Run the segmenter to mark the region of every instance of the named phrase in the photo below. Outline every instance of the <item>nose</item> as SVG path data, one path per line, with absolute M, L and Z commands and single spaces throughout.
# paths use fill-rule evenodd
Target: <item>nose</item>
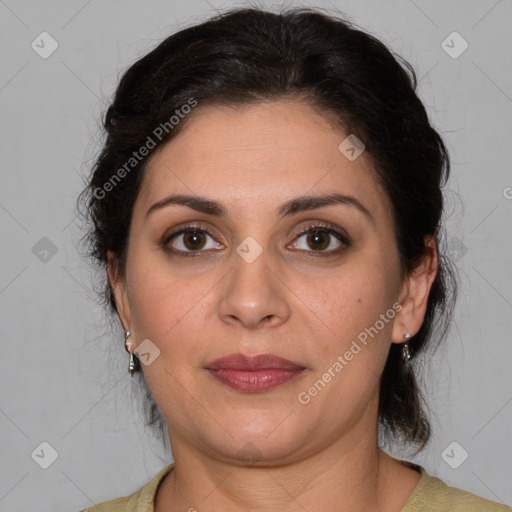
M 290 315 L 290 305 L 286 297 L 287 288 L 277 276 L 276 271 L 269 268 L 265 250 L 255 261 L 248 263 L 237 254 L 233 254 L 233 261 L 231 270 L 223 281 L 223 292 L 218 305 L 218 310 L 221 320 L 232 325 L 239 325 L 251 330 L 266 327 L 276 327 L 286 322 Z

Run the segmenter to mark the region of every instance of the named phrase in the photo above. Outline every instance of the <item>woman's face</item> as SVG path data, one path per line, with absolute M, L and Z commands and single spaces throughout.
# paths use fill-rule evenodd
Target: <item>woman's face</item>
M 298 459 L 336 442 L 356 444 L 363 437 L 375 433 L 379 383 L 391 342 L 403 342 L 404 326 L 399 304 L 405 298 L 389 200 L 374 178 L 370 156 L 338 147 L 349 134 L 338 131 L 304 102 L 280 100 L 251 106 L 199 108 L 188 126 L 151 158 L 134 208 L 125 276 L 112 279 L 122 322 L 131 332 L 134 345 L 141 345 L 142 368 L 154 398 L 167 419 L 173 451 L 183 443 L 223 460 L 283 462 Z M 295 364 L 295 369 L 277 369 L 268 361 L 258 370 L 214 369 L 213 361 L 232 354 L 278 356 Z M 338 201 L 316 200 L 338 194 Z M 170 196 L 183 196 L 176 201 L 166 201 Z

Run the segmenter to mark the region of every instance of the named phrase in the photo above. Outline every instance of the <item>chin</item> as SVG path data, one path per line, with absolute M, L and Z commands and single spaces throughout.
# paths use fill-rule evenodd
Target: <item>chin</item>
M 290 459 L 295 456 L 300 448 L 307 442 L 308 432 L 304 425 L 300 429 L 291 422 L 285 425 L 292 418 L 282 421 L 286 416 L 281 415 L 278 420 L 269 421 L 261 420 L 252 422 L 248 421 L 233 423 L 237 427 L 226 428 L 227 432 L 222 429 L 215 429 L 219 436 L 211 437 L 212 431 L 205 434 L 204 442 L 209 445 L 210 450 L 217 453 L 222 458 L 239 461 L 240 465 L 256 465 L 260 466 L 266 464 L 277 465 Z

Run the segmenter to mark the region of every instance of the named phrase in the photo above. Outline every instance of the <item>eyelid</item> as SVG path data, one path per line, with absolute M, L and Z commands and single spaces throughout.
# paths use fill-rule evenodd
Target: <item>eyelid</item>
M 310 222 L 294 230 L 294 237 L 298 237 L 307 233 L 308 233 L 316 228 L 325 230 L 329 233 L 337 238 L 338 240 L 346 245 L 351 245 L 351 239 L 347 233 L 341 228 L 332 223 L 321 221 L 310 221 Z
M 173 228 L 170 233 L 166 232 L 162 238 L 163 243 L 168 243 L 173 238 L 188 231 L 196 230 L 201 231 L 214 238 L 215 238 L 217 242 L 217 235 L 212 234 L 213 229 L 211 227 L 201 223 L 202 222 L 193 222 L 189 223 L 186 223 L 180 226 Z

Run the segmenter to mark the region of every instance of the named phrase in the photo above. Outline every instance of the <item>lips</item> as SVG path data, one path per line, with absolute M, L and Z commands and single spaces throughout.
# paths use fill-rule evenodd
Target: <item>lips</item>
M 269 354 L 265 354 L 254 356 L 246 356 L 242 354 L 232 354 L 227 356 L 217 359 L 211 363 L 206 365 L 206 369 L 223 369 L 246 370 L 276 369 L 287 370 L 303 370 L 304 367 L 297 365 L 290 361 L 274 355 Z
M 268 354 L 264 354 L 256 356 L 246 356 L 242 354 L 233 354 L 217 359 L 204 367 L 216 380 L 236 390 L 248 392 L 260 392 L 267 391 L 288 382 L 304 372 L 305 368 L 290 361 L 274 355 Z

